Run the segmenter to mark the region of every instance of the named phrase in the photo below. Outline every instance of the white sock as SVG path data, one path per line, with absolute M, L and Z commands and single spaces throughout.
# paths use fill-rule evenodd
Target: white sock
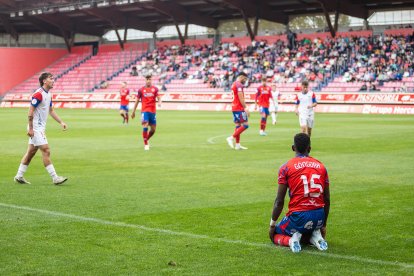
M 276 122 L 277 118 L 277 114 L 273 112 L 271 113 L 272 121 L 272 122 Z
M 20 164 L 20 165 L 17 172 L 16 176 L 19 177 L 23 177 L 23 176 L 26 171 L 28 167 L 28 165 Z
M 58 177 L 57 176 L 57 174 L 53 165 L 54 164 L 51 164 L 47 166 L 46 169 L 48 173 L 49 173 L 52 178 Z

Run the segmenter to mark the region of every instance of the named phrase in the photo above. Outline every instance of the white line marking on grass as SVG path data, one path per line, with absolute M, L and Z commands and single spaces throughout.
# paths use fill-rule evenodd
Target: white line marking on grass
M 208 138 L 207 141 L 209 144 L 215 144 L 215 140 L 218 138 L 225 137 L 227 137 L 227 135 L 218 135 L 220 136 L 216 136 Z M 225 142 L 224 138 L 223 141 Z
M 80 221 L 98 223 L 98 224 L 129 228 L 152 232 L 162 233 L 171 235 L 187 237 L 197 239 L 202 239 L 231 244 L 238 244 L 248 246 L 263 248 L 278 248 L 284 250 L 288 248 L 278 247 L 271 244 L 256 243 L 239 240 L 233 240 L 222 238 L 216 238 L 205 235 L 174 231 L 148 227 L 141 225 L 130 224 L 121 222 L 111 221 L 95 218 L 86 217 L 70 214 L 22 206 L 10 204 L 0 203 L 1 207 L 28 211 L 45 214 L 51 216 L 62 217 Z M 332 258 L 372 264 L 387 266 L 396 266 L 408 269 L 414 268 L 414 264 L 379 260 L 355 256 L 336 254 L 326 252 L 308 251 L 306 250 L 301 253 Z

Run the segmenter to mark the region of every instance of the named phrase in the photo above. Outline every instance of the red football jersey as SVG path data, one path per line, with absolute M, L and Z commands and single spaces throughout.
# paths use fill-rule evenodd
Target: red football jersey
M 232 107 L 232 111 L 244 111 L 244 108 L 240 101 L 238 93 L 241 92 L 243 93 L 243 97 L 244 95 L 244 85 L 241 83 L 237 81 L 235 82 L 234 82 L 231 89 L 232 89 L 233 96 Z
M 270 98 L 273 98 L 271 91 L 271 87 L 269 86 L 264 86 L 262 85 L 258 87 L 256 97 L 258 101 L 258 104 L 262 107 L 269 108 L 270 102 Z
M 299 155 L 280 167 L 278 178 L 278 184 L 284 184 L 288 185 L 290 199 L 289 204 L 289 209 L 287 215 L 290 215 L 292 212 L 312 210 L 321 208 L 325 206 L 324 197 L 324 189 L 329 186 L 329 180 L 327 171 L 324 165 L 318 160 L 308 156 Z
M 127 105 L 129 104 L 129 100 L 128 98 L 130 91 L 130 90 L 126 88 L 122 88 L 120 92 L 120 99 L 121 97 L 120 104 L 123 105 Z
M 138 90 L 138 99 L 140 99 L 142 103 L 141 113 L 142 112 L 148 112 L 155 113 L 156 111 L 156 100 L 158 96 L 158 88 L 154 86 L 147 87 L 145 86 Z

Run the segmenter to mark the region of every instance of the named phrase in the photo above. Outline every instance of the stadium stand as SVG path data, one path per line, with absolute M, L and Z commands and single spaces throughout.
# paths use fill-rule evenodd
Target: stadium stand
M 223 38 L 220 44 L 214 47 L 211 39 L 197 40 L 188 40 L 186 45 L 179 46 L 179 40 L 161 41 L 155 50 L 147 52 L 145 47 L 130 47 L 125 51 L 120 51 L 118 45 L 104 45 L 96 56 L 84 56 L 72 53 L 45 69 L 57 73 L 56 92 L 78 92 L 93 91 L 97 92 L 118 91 L 122 82 L 126 81 L 131 89 L 137 89 L 145 83 L 143 76 L 149 74 L 153 75 L 154 84 L 159 86 L 162 91 L 173 92 L 221 92 L 230 90 L 230 86 L 239 72 L 249 73 L 250 82 L 246 92 L 254 92 L 260 84 L 260 80 L 264 75 L 275 84 L 280 92 L 292 92 L 298 89 L 300 82 L 305 79 L 309 80 L 311 88 L 316 91 L 331 92 L 381 91 L 386 92 L 412 91 L 414 87 L 412 75 L 414 70 L 413 59 L 414 39 L 412 35 L 373 35 L 373 31 L 352 31 L 339 33 L 337 38 L 331 38 L 328 33 L 298 34 L 298 39 L 293 44 L 287 40 L 286 35 L 262 36 L 252 42 L 249 38 Z M 36 88 L 36 73 L 32 78 L 14 89 L 13 92 L 26 92 Z M 136 67 L 137 75 L 131 73 Z M 406 29 L 406 34 L 410 34 L 411 29 Z M 401 29 L 394 32 L 400 34 Z

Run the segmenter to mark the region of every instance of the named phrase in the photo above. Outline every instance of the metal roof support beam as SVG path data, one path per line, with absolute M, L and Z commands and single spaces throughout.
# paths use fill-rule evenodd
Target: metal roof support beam
M 74 44 L 74 40 L 75 33 L 73 32 L 66 32 L 65 30 L 61 29 L 62 34 L 68 51 L 70 54 L 72 48 Z
M 128 27 L 126 26 L 124 30 L 124 31 L 123 43 L 125 44 L 127 40 L 127 35 Z
M 241 10 L 242 14 L 242 15 L 245 22 L 246 27 L 251 40 L 252 42 L 255 38 L 255 35 L 252 29 L 248 18 L 243 10 L 242 11 Z
M 123 51 L 124 49 L 124 44 L 122 39 L 121 38 L 117 28 L 114 29 L 114 30 L 116 34 L 118 41 L 120 45 L 120 47 Z
M 2 15 L 0 15 L 0 21 L 3 22 L 4 26 L 6 30 L 15 41 L 17 45 L 18 47 L 19 45 L 19 35 L 15 28 L 13 26 L 10 22 L 6 16 Z
M 259 18 L 257 15 L 255 18 L 253 32 L 255 37 L 256 35 L 257 37 L 258 32 L 259 22 Z
M 331 21 L 329 13 L 324 3 L 321 2 L 322 9 L 323 9 L 326 21 L 327 21 L 328 27 L 330 31 L 332 37 L 335 38 L 336 34 L 336 31 L 333 26 Z
M 179 30 L 179 26 L 177 22 L 175 22 L 175 26 L 179 37 L 179 39 L 181 43 L 181 45 L 184 45 L 185 43 L 185 38 L 182 34 L 180 28 Z

